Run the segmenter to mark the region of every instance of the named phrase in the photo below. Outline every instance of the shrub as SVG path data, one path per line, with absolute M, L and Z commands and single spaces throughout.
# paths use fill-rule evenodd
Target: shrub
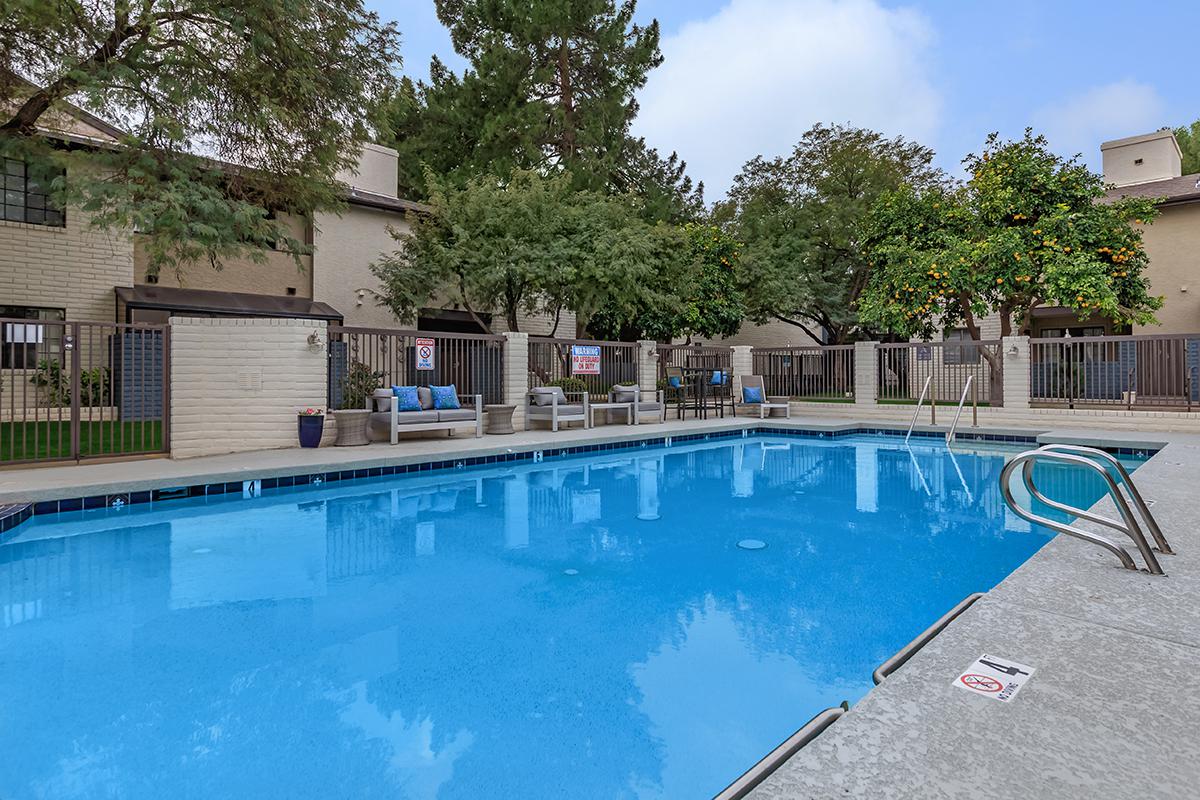
M 339 409 L 362 409 L 366 408 L 367 399 L 375 389 L 380 388 L 383 376 L 383 372 L 373 371 L 363 363 L 355 361 L 350 365 L 346 375 L 341 380 L 341 394 Z

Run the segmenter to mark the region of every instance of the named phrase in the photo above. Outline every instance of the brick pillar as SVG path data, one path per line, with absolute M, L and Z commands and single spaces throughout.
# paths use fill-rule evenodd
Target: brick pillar
M 737 377 L 754 374 L 752 354 L 752 347 L 748 346 L 732 346 L 731 369 L 733 376 Z
M 529 343 L 528 334 L 523 332 L 504 332 L 503 367 L 503 403 L 517 406 L 513 416 L 513 425 L 518 430 L 522 430 L 524 425 L 524 411 L 526 394 L 529 388 L 528 381 Z
M 1029 338 L 1025 336 L 1012 336 L 1001 339 L 1001 356 L 1003 360 L 1003 385 L 1002 390 L 1003 406 L 1008 409 L 1028 409 L 1030 405 L 1030 349 Z
M 876 351 L 876 343 L 872 341 L 856 342 L 854 346 L 854 384 L 855 404 L 870 405 L 875 405 L 877 400 L 878 383 L 877 378 L 878 361 Z
M 658 355 L 656 351 L 657 342 L 650 340 L 638 340 L 637 345 L 637 375 L 638 384 L 642 391 L 652 393 L 656 390 L 658 375 Z

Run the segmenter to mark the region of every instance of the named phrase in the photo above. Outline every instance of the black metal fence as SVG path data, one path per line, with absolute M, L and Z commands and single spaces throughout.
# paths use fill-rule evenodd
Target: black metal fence
M 854 345 L 831 345 L 823 346 L 773 348 L 755 347 L 752 351 L 752 372 L 762 377 L 767 395 L 784 396 L 802 400 L 832 402 L 854 402 Z
M 1003 360 L 1000 341 L 995 340 L 963 341 L 884 343 L 877 345 L 877 360 L 878 402 L 883 403 L 916 403 L 928 380 L 929 386 L 927 397 L 940 404 L 958 403 L 968 378 L 973 376 L 973 393 L 977 393 L 978 404 L 997 406 L 1003 405 Z
M 1033 405 L 1072 408 L 1082 406 L 1190 410 L 1200 407 L 1200 334 L 1173 335 L 1101 336 L 1030 340 L 1030 400 Z
M 20 319 L 0 319 L 0 465 L 164 453 L 169 451 L 170 359 L 169 327 L 165 325 L 108 323 Z
M 398 385 L 408 386 L 455 385 L 459 394 L 482 394 L 484 403 L 501 403 L 503 398 L 503 337 L 498 335 L 466 334 L 329 326 L 329 407 L 334 408 L 363 408 L 372 389 Z
M 616 384 L 638 384 L 638 347 L 637 343 L 553 338 L 531 338 L 529 342 L 528 367 L 528 388 L 547 385 L 568 378 L 577 378 L 583 381 L 590 396 L 597 399 L 605 397 L 610 387 Z M 580 354 L 598 352 L 598 361 L 589 355 L 587 361 L 596 372 L 576 370 L 575 347 Z

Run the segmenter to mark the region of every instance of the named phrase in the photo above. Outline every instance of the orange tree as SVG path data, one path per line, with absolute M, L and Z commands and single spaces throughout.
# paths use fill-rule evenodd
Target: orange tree
M 1001 141 L 995 133 L 989 136 L 982 154 L 963 160 L 970 177 L 965 185 L 949 190 L 903 188 L 880 197 L 869 215 L 866 240 L 872 275 L 858 307 L 862 321 L 904 335 L 929 339 L 947 327 L 964 327 L 974 340 L 980 338 L 979 319 L 997 314 L 1002 337 L 1025 328 L 1031 309 L 1040 306 L 1067 307 L 1083 318 L 1096 314 L 1121 324 L 1150 324 L 1163 299 L 1149 294 L 1141 227 L 1157 214 L 1152 201 L 1130 198 L 1104 202 L 1104 181 L 1075 159 L 1063 159 L 1048 151 L 1046 140 L 1027 131 L 1020 141 Z

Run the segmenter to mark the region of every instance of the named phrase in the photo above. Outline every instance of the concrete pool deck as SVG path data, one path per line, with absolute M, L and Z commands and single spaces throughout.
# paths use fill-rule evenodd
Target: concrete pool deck
M 781 766 L 749 796 L 762 799 L 848 797 L 1129 798 L 1194 796 L 1200 783 L 1200 761 L 1191 756 L 1200 731 L 1200 697 L 1191 689 L 1200 661 L 1200 535 L 1197 529 L 1195 478 L 1200 472 L 1200 434 L 1176 431 L 1094 429 L 1030 421 L 1026 424 L 982 427 L 977 432 L 1034 435 L 1040 440 L 1162 450 L 1133 476 L 1178 554 L 1161 558 L 1166 578 L 1121 570 L 1112 556 L 1083 542 L 1059 535 L 985 596 L 813 742 Z M 746 417 L 522 433 L 478 439 L 437 437 L 364 447 L 279 450 L 178 460 L 161 459 L 0 471 L 0 504 L 133 491 L 152 488 L 437 460 L 769 426 L 828 431 L 907 427 L 875 416 L 856 420 L 848 408 L 845 417 L 817 414 L 763 421 Z M 952 687 L 953 680 L 984 652 L 1036 667 L 1035 676 L 1011 703 L 1002 703 Z M 881 607 L 890 602 L 885 587 L 880 589 Z M 808 714 L 797 711 L 797 728 Z

